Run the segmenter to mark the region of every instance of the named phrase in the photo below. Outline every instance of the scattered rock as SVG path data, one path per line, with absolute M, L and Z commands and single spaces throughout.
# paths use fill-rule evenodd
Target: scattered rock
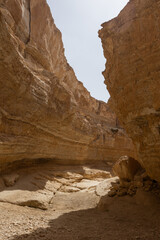
M 72 185 L 82 190 L 85 189 L 95 188 L 99 183 L 99 181 L 84 179 L 82 181 L 78 183 L 75 183 Z
M 129 187 L 131 183 L 131 181 L 125 181 L 120 179 L 120 186 L 124 188 L 129 188 Z
M 64 178 L 69 179 L 79 180 L 83 179 L 83 175 L 78 173 L 74 173 L 70 171 L 54 171 L 54 174 L 52 174 L 56 177 Z
M 61 192 L 68 192 L 69 193 L 76 192 L 80 191 L 80 189 L 76 187 L 72 186 L 63 186 L 58 190 Z
M 128 189 L 127 194 L 131 196 L 133 196 L 136 192 L 137 188 L 135 187 L 133 183 L 132 182 Z
M 92 168 L 83 167 L 84 173 L 84 178 L 89 179 L 103 178 L 107 179 L 105 178 L 109 178 L 111 177 L 111 173 L 108 171 L 101 170 L 97 169 L 90 169 Z
M 36 208 L 44 210 L 47 210 L 48 208 L 46 204 L 46 202 L 42 202 L 39 200 L 29 200 L 25 201 L 22 201 L 17 204 L 17 205 L 31 207 L 32 208 Z
M 104 196 L 108 194 L 111 195 L 110 190 L 111 192 L 110 188 L 111 190 L 112 185 L 117 183 L 118 180 L 119 182 L 119 178 L 118 177 L 115 177 L 105 180 L 97 185 L 96 190 L 96 194 L 99 196 Z M 114 190 L 116 191 L 115 189 L 115 184 L 114 186 Z M 115 195 L 114 193 L 113 195 Z
M 19 178 L 19 175 L 17 173 L 13 173 L 9 175 L 4 175 L 3 178 L 4 183 L 6 187 L 10 187 L 15 185 Z
M 137 190 L 142 189 L 146 192 L 152 192 L 152 194 L 159 196 L 160 196 L 160 187 L 158 183 L 158 182 L 155 181 L 150 179 L 146 174 L 146 173 L 141 172 L 141 176 L 139 172 L 138 175 L 135 175 L 134 180 L 130 181 L 120 180 L 120 182 L 114 183 L 110 187 L 108 190 L 108 196 L 112 196 L 112 192 L 113 192 L 113 196 L 122 196 L 126 195 L 133 196 L 136 194 Z M 107 190 L 106 193 L 107 195 Z M 111 190 L 111 194 L 110 192 Z
M 134 186 L 138 188 L 142 188 L 143 186 L 143 181 L 134 181 Z
M 117 193 L 118 192 L 114 189 L 111 189 L 108 193 L 109 198 L 110 197 L 114 197 Z
M 144 188 L 142 188 L 146 191 L 150 191 L 151 190 L 153 185 L 153 181 L 152 180 L 148 180 L 144 182 Z
M 21 206 L 26 206 L 34 208 L 38 208 L 44 210 L 48 209 L 48 205 L 53 195 L 53 193 L 49 192 L 46 195 L 44 190 L 44 192 L 33 192 L 26 189 L 27 190 L 19 190 L 21 189 L 16 190 L 10 189 L 12 190 L 7 190 L 0 192 L 0 202 L 4 202 L 13 204 Z
M 127 189 L 125 188 L 120 187 L 116 193 L 117 193 L 117 196 L 123 196 L 127 195 Z

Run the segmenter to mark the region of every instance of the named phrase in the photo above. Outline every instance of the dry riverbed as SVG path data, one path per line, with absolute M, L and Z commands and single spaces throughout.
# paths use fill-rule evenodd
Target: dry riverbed
M 159 205 L 153 198 L 148 195 L 142 195 L 131 197 L 115 197 L 111 198 L 107 196 L 107 192 L 112 181 L 119 181 L 114 176 L 113 178 L 110 172 L 111 169 L 109 165 L 89 166 L 55 166 L 47 164 L 25 169 L 21 169 L 9 175 L 6 175 L 1 178 L 0 207 L 0 240 L 40 240 L 110 240 L 116 240 L 120 239 L 127 240 L 137 239 L 144 240 L 156 240 L 160 239 L 160 232 L 159 228 L 160 218 Z

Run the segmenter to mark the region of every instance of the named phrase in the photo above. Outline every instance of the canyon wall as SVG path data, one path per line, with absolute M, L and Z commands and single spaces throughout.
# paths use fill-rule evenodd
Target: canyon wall
M 132 139 L 138 154 L 137 159 L 146 170 L 149 175 L 154 179 L 160 181 L 160 89 L 160 0 L 131 0 L 121 12 L 117 18 L 103 24 L 99 34 L 100 38 L 101 38 L 105 56 L 107 60 L 106 65 L 106 69 L 104 72 L 105 82 L 110 93 L 114 110 L 122 125 Z
M 0 170 L 4 169 L 8 163 L 20 160 L 29 161 L 29 159 L 49 159 L 58 160 L 62 163 L 73 162 L 78 162 L 102 160 L 115 160 L 125 154 L 134 155 L 134 151 L 131 139 L 129 139 L 122 129 L 118 127 L 117 118 L 110 108 L 110 104 L 95 100 L 85 88 L 82 83 L 78 81 L 73 70 L 69 65 L 65 57 L 61 34 L 55 25 L 49 8 L 45 0 L 0 0 Z

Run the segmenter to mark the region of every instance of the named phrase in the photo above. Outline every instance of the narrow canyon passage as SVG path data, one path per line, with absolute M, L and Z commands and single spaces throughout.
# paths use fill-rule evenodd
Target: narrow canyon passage
M 93 98 L 88 91 L 77 78 L 74 71 L 67 61 L 65 56 L 61 33 L 55 24 L 49 7 L 46 0 L 0 0 L 0 213 L 0 240 L 90 240 L 160 240 L 160 166 L 159 161 L 160 157 L 160 99 L 159 95 L 160 79 L 160 30 L 160 0 L 131 0 L 116 18 L 103 24 L 99 33 L 104 51 L 104 55 L 107 60 L 106 69 L 103 74 L 111 97 L 107 103 Z

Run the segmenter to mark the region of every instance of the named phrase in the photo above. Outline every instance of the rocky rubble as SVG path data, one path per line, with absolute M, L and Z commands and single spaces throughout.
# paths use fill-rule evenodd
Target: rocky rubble
M 137 161 L 133 159 L 126 156 L 125 156 L 123 157 L 122 157 L 117 161 L 113 167 L 113 170 L 115 174 L 119 177 L 116 182 L 112 182 L 108 192 L 108 196 L 112 197 L 117 196 L 123 196 L 127 195 L 132 196 L 134 195 L 140 190 L 147 192 L 151 192 L 159 197 L 160 197 L 160 186 L 158 182 L 150 178 L 147 174 L 145 170 L 141 167 Z
M 104 55 L 107 60 L 106 64 L 106 68 L 103 74 L 105 78 L 105 82 L 110 93 L 113 107 L 120 122 L 132 139 L 138 154 L 136 158 L 139 162 L 146 170 L 148 175 L 153 179 L 160 181 L 160 98 L 159 92 L 160 82 L 160 33 L 159 29 L 160 21 L 160 0 L 130 0 L 126 7 L 124 8 L 116 18 L 106 23 L 102 24 L 102 28 L 99 32 L 104 51 Z
M 152 191 L 151 192 L 154 194 L 160 197 L 160 187 L 158 183 L 154 180 L 150 179 L 149 176 L 148 177 L 145 171 L 142 175 L 136 175 L 133 180 L 134 181 L 122 181 L 115 183 L 112 184 L 112 187 L 110 187 L 110 192 L 109 190 L 108 196 L 112 197 L 115 196 L 123 196 L 127 195 L 131 196 L 135 195 L 138 189 L 140 189 L 146 192 Z
M 3 180 L 6 187 L 10 187 L 15 185 L 15 184 L 18 180 L 19 179 L 19 175 L 15 173 L 11 173 L 13 174 L 5 175 L 3 176 Z

